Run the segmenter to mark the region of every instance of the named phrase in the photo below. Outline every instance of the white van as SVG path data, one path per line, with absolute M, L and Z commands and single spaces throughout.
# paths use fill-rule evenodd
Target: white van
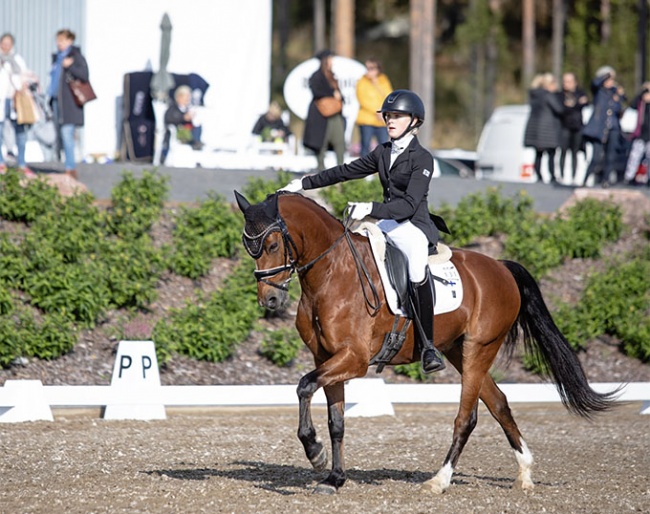
M 529 105 L 509 105 L 496 108 L 485 125 L 481 134 L 477 149 L 476 178 L 487 178 L 500 181 L 536 183 L 537 179 L 534 169 L 535 150 L 523 146 L 525 128 L 529 115 L 530 109 Z M 579 185 L 583 183 L 586 170 L 592 154 L 591 144 L 586 144 L 586 153 L 579 152 L 576 176 L 572 182 L 566 178 L 570 172 L 570 156 L 566 157 L 565 168 L 560 174 L 559 164 L 560 150 L 555 153 L 555 168 L 559 183 L 569 185 Z M 632 132 L 635 128 L 637 115 L 636 110 L 626 109 L 621 120 L 621 126 L 624 133 Z M 542 174 L 546 182 L 551 181 L 546 154 L 542 157 Z M 591 105 L 582 110 L 585 123 L 589 120 L 592 110 Z M 594 181 L 591 176 L 588 181 Z

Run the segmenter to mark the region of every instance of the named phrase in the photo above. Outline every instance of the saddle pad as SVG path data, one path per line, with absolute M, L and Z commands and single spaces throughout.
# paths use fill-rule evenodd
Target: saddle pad
M 436 298 L 434 314 L 441 314 L 452 311 L 458 308 L 462 302 L 463 296 L 463 291 L 461 279 L 456 267 L 450 260 L 452 253 L 448 246 L 438 243 L 438 254 L 429 256 L 428 264 L 432 275 L 446 280 L 448 284 L 444 284 L 434 279 Z M 359 224 L 351 227 L 352 231 L 361 235 L 368 237 L 375 260 L 378 266 L 383 287 L 389 308 L 394 315 L 404 315 L 398 304 L 398 295 L 389 280 L 385 264 L 385 255 L 386 243 L 384 233 L 372 222 L 364 221 Z

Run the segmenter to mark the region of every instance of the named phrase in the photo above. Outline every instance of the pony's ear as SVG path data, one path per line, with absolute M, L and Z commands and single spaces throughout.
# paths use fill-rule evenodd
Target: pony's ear
M 234 194 L 239 207 L 243 214 L 244 213 L 245 213 L 247 209 L 251 206 L 250 202 L 241 194 L 237 191 L 235 189 Z

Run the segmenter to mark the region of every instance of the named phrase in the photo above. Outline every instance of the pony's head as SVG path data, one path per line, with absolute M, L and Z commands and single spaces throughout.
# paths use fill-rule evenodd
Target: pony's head
M 254 273 L 258 283 L 258 302 L 264 307 L 270 310 L 280 310 L 288 304 L 288 284 L 296 266 L 295 262 L 297 251 L 278 209 L 278 193 L 269 195 L 263 202 L 253 205 L 242 195 L 235 190 L 235 197 L 239 207 L 244 215 L 245 223 L 242 239 L 243 245 L 251 257 L 256 260 L 256 269 Z

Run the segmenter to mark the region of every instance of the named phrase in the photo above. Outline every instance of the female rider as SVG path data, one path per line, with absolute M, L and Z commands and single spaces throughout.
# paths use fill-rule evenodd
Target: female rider
M 293 180 L 280 191 L 292 192 L 314 189 L 378 173 L 383 189 L 384 202 L 351 202 L 351 219 L 360 220 L 367 216 L 378 219 L 378 226 L 407 256 L 410 280 L 412 285 L 416 314 L 421 322 L 424 338 L 416 327 L 415 333 L 421 350 L 422 371 L 429 373 L 443 369 L 445 365 L 439 352 L 433 345 L 433 318 L 434 294 L 427 263 L 430 248 L 438 243 L 439 235 L 438 230 L 428 214 L 428 193 L 433 167 L 432 154 L 420 145 L 416 136 L 417 130 L 426 117 L 423 102 L 414 92 L 407 90 L 395 90 L 386 97 L 380 111 L 386 124 L 390 141 L 378 146 L 366 156 L 349 163 L 324 170 L 316 174 Z

